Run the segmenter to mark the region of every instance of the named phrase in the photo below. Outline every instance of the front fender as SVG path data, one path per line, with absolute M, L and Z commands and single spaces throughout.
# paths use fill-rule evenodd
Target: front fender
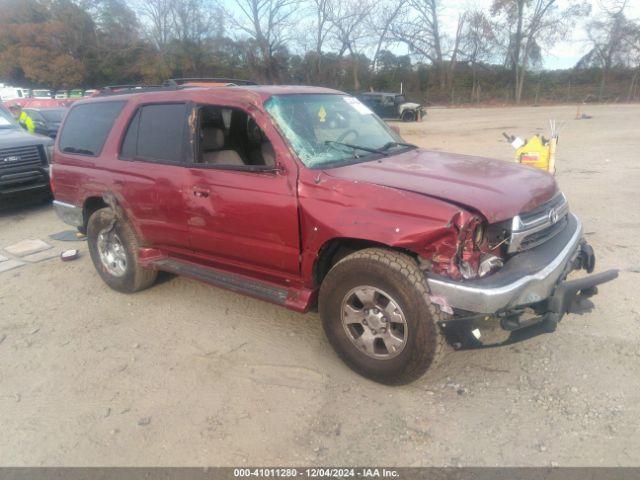
M 345 238 L 361 240 L 410 251 L 420 255 L 431 255 L 438 250 L 436 245 L 452 245 L 455 251 L 456 238 L 452 220 L 458 215 L 471 215 L 459 207 L 434 198 L 398 189 L 363 182 L 332 178 L 321 172 L 307 171 L 302 174 L 299 182 L 300 218 L 303 281 L 309 286 L 313 285 L 313 267 L 323 246 L 333 239 Z

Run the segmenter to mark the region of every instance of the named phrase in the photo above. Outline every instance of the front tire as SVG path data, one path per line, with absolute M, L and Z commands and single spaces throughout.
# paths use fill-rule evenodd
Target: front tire
M 416 113 L 410 110 L 405 110 L 402 114 L 401 119 L 405 122 L 412 122 L 416 121 Z
M 436 322 L 445 319 L 438 308 L 430 302 L 428 287 L 423 273 L 409 256 L 394 251 L 372 248 L 356 252 L 339 261 L 326 276 L 320 288 L 319 309 L 325 332 L 331 344 L 338 354 L 353 370 L 370 379 L 385 384 L 406 384 L 422 376 L 445 349 L 445 341 Z
M 91 258 L 97 271 L 105 283 L 115 290 L 126 293 L 133 293 L 147 288 L 153 284 L 157 276 L 157 271 L 140 267 L 138 261 L 138 251 L 139 245 L 134 230 L 126 220 L 117 217 L 111 208 L 102 208 L 92 213 L 87 226 L 87 240 Z

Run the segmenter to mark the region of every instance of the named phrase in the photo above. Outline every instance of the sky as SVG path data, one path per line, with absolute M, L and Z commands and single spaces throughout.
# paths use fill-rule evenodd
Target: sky
M 607 0 L 593 0 L 589 2 L 592 6 L 591 15 L 578 23 L 567 41 L 559 42 L 545 52 L 543 67 L 547 69 L 560 69 L 573 67 L 582 56 L 587 53 L 588 49 L 586 38 L 585 24 L 591 19 L 597 18 L 603 11 L 602 5 L 603 1 L 607 4 Z M 456 24 L 459 13 L 470 8 L 477 8 L 487 11 L 490 7 L 492 0 L 447 0 L 442 3 L 441 18 L 447 32 L 455 32 Z M 628 18 L 640 20 L 640 0 L 627 0 L 627 5 L 625 12 Z M 559 0 L 560 7 L 567 4 L 568 0 Z

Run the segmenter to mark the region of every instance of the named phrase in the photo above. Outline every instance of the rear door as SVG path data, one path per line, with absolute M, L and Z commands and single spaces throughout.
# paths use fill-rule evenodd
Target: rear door
M 141 104 L 132 116 L 124 135 L 119 154 L 121 169 L 115 183 L 120 195 L 127 200 L 127 207 L 136 219 L 137 224 L 147 243 L 155 246 L 189 248 L 188 231 L 186 214 L 187 206 L 184 193 L 186 178 L 185 164 L 191 150 L 187 140 L 188 103 L 184 102 Z

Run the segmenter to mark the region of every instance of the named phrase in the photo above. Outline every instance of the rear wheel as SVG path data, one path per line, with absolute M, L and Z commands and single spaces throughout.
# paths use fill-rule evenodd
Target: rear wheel
M 132 293 L 147 288 L 153 284 L 157 275 L 156 271 L 140 267 L 138 263 L 138 242 L 132 227 L 125 220 L 118 218 L 110 208 L 102 208 L 93 213 L 89 220 L 87 228 L 87 240 L 91 258 L 96 269 L 103 280 L 113 289 L 121 292 Z
M 444 350 L 445 341 L 436 323 L 444 318 L 437 307 L 429 302 L 428 287 L 423 274 L 411 258 L 401 253 L 380 249 L 366 249 L 352 254 L 339 261 L 326 276 L 320 289 L 319 308 L 325 331 L 331 344 L 344 361 L 353 369 L 364 376 L 385 384 L 401 384 L 410 382 L 421 376 Z

